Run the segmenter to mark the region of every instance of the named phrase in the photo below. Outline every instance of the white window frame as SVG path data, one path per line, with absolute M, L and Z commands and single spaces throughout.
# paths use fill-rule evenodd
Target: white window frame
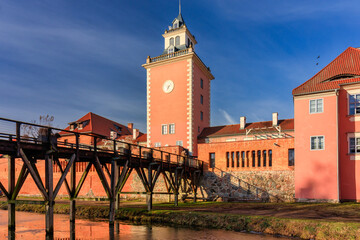
M 181 140 L 177 140 L 176 143 L 177 146 L 183 146 L 183 141 Z
M 155 142 L 154 147 L 161 147 L 161 142 Z
M 310 150 L 313 151 L 325 150 L 325 136 L 323 135 L 319 135 L 317 136 L 310 136 Z M 323 148 L 319 149 L 321 148 L 318 148 L 318 144 L 319 144 L 318 140 L 321 136 L 323 139 Z M 316 138 L 316 140 L 315 144 L 317 145 L 315 149 L 312 149 L 312 138 Z
M 169 129 L 168 134 L 175 134 L 175 123 L 171 123 L 170 125 L 169 123 L 168 131 Z M 171 130 L 171 126 L 173 126 L 173 133 Z
M 355 92 L 353 93 L 348 93 L 348 102 L 347 100 L 348 108 L 348 115 L 354 116 L 355 115 L 360 115 L 360 113 L 356 113 L 356 96 L 358 96 L 359 95 L 360 97 L 360 93 L 359 92 Z M 350 112 L 350 103 L 351 105 L 350 100 L 351 96 L 355 96 L 355 100 L 354 104 L 355 104 L 354 108 L 354 112 L 352 115 Z
M 163 135 L 167 135 L 168 133 L 168 125 L 166 124 L 162 124 L 161 127 L 161 134 Z
M 319 98 L 317 99 L 313 99 L 309 100 L 309 112 L 310 114 L 323 113 L 324 111 L 324 100 L 323 98 Z M 314 101 L 315 101 L 315 111 L 313 112 L 311 112 L 311 102 Z M 320 112 L 318 109 L 318 101 L 321 100 L 322 102 L 322 108 Z

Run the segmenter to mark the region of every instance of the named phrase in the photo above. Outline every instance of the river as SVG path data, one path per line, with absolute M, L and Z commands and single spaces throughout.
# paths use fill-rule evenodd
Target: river
M 71 231 L 71 228 L 68 215 L 55 214 L 54 217 L 54 240 L 80 240 L 111 239 L 134 240 L 150 239 L 163 240 L 168 240 L 175 239 L 180 240 L 184 239 L 189 240 L 195 239 L 208 240 L 213 240 L 218 239 L 223 240 L 227 239 L 248 240 L 257 240 L 261 239 L 271 240 L 280 239 L 270 236 L 255 234 L 242 233 L 220 230 L 211 230 L 205 229 L 197 230 L 185 228 L 178 228 L 162 226 L 134 225 L 127 222 L 116 222 L 114 230 L 110 231 L 108 222 L 104 221 L 94 221 L 83 219 L 76 219 L 75 231 Z M 45 215 L 41 214 L 24 212 L 16 212 L 16 224 L 15 239 L 28 239 L 32 240 L 45 239 Z M 8 239 L 8 233 L 7 210 L 0 210 L 0 239 Z

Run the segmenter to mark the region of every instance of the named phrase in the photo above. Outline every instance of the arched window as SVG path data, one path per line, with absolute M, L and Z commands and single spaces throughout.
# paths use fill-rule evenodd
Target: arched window
M 175 46 L 181 45 L 180 44 L 180 37 L 178 36 L 176 36 L 175 41 Z
M 169 41 L 169 45 L 172 46 L 174 45 L 174 38 L 170 38 Z

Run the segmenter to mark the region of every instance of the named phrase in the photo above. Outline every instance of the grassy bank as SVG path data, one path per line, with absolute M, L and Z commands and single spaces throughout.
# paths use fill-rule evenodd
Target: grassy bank
M 205 212 L 192 212 L 188 210 L 156 210 L 149 212 L 141 208 L 121 208 L 116 214 L 116 219 L 121 220 L 129 220 L 133 222 L 146 224 L 151 223 L 165 224 L 175 226 L 193 227 L 219 229 L 238 231 L 247 231 L 262 232 L 268 234 L 296 237 L 307 239 L 360 239 L 360 223 L 351 223 L 296 219 L 280 218 L 264 216 L 248 216 L 236 214 L 229 214 Z M 108 218 L 109 211 L 107 206 L 100 206 L 82 205 L 78 204 L 76 213 L 77 217 L 90 219 L 99 218 Z M 45 212 L 45 207 L 40 205 L 20 204 L 15 208 L 19 211 L 25 211 L 41 213 Z M 69 207 L 67 204 L 55 204 L 54 213 L 63 214 L 69 214 Z M 0 209 L 7 209 L 7 203 L 0 203 Z

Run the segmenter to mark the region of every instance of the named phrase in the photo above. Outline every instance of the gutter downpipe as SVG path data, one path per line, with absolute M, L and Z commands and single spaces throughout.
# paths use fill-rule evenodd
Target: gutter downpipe
M 340 163 L 339 162 L 340 158 L 339 157 L 339 122 L 338 110 L 339 98 L 339 89 L 335 89 L 336 101 L 336 128 L 337 150 L 337 186 L 338 190 L 337 192 L 338 198 L 338 202 L 340 202 L 340 184 L 339 167 Z

